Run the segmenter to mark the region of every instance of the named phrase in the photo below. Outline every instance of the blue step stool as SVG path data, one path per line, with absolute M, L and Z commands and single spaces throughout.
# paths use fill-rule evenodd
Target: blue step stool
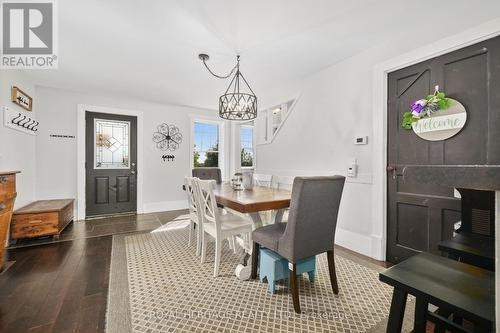
M 266 248 L 261 248 L 259 256 L 259 278 L 262 283 L 265 277 L 267 279 L 269 291 L 274 294 L 275 292 L 275 282 L 281 280 L 287 280 L 289 276 L 288 260 L 276 253 Z M 309 281 L 314 283 L 315 271 L 315 256 L 312 256 L 297 262 L 297 275 L 301 275 L 303 273 L 308 273 Z

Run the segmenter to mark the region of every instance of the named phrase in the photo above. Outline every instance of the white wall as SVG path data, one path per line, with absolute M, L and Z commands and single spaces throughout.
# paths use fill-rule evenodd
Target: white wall
M 36 162 L 35 153 L 36 137 L 4 126 L 4 115 L 1 111 L 0 138 L 0 170 L 5 171 L 23 171 L 17 177 L 17 198 L 15 202 L 15 209 L 16 209 L 34 200 L 35 194 L 35 176 Z M 25 109 L 11 102 L 11 86 L 17 86 L 29 95 L 34 99 L 33 109 L 32 113 L 36 118 L 38 106 L 36 102 L 35 86 L 25 77 L 21 71 L 3 70 L 0 74 L 0 107 L 5 106 L 14 111 L 25 112 Z
M 50 134 L 77 135 L 77 105 L 82 104 L 125 109 L 143 111 L 144 123 L 143 157 L 144 175 L 144 212 L 158 211 L 188 207 L 185 200 L 185 194 L 182 190 L 183 177 L 190 173 L 189 157 L 190 125 L 189 114 L 208 116 L 216 115 L 215 111 L 176 106 L 151 103 L 115 96 L 95 95 L 37 86 L 38 119 L 41 123 L 36 142 L 36 198 L 40 199 L 61 198 L 65 197 L 72 198 L 77 198 L 77 180 L 76 175 L 77 165 L 77 148 L 75 139 L 51 138 Z M 164 122 L 178 126 L 183 136 L 183 142 L 178 150 L 174 152 L 175 162 L 163 162 L 161 157 L 165 152 L 158 150 L 152 140 L 152 136 L 157 126 Z
M 296 92 L 296 85 L 283 84 L 281 96 L 288 94 L 286 99 L 272 101 L 271 105 L 301 95 L 296 106 L 272 143 L 257 146 L 258 163 L 257 171 L 263 173 L 290 175 L 346 174 L 348 165 L 353 158 L 357 159 L 359 167 L 357 178 L 347 180 L 340 210 L 338 230 L 336 239 L 337 243 L 364 254 L 381 260 L 385 254 L 383 239 L 385 230 L 373 222 L 372 205 L 372 195 L 380 195 L 378 191 L 372 194 L 374 176 L 372 172 L 374 153 L 371 139 L 373 132 L 372 120 L 382 115 L 373 115 L 373 72 L 376 65 L 410 51 L 477 25 L 465 16 L 454 18 L 453 23 L 439 26 L 437 30 L 435 25 L 416 25 L 414 29 L 403 34 L 394 33 L 390 41 L 360 53 L 305 79 L 301 91 Z M 354 138 L 360 135 L 369 135 L 368 146 L 354 146 Z

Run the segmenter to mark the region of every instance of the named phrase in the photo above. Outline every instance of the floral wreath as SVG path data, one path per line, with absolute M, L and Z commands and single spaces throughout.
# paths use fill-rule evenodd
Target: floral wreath
M 430 117 L 434 112 L 445 109 L 449 108 L 452 104 L 454 100 L 447 98 L 444 92 L 439 92 L 439 86 L 435 86 L 435 91 L 433 95 L 428 95 L 425 99 L 421 99 L 414 102 L 411 107 L 411 111 L 408 111 L 403 114 L 402 123 L 402 127 L 408 130 L 412 129 L 412 124 L 423 118 Z

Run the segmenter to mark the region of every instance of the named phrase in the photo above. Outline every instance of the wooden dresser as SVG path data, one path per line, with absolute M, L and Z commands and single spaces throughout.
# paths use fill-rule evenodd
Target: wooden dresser
M 16 171 L 1 172 L 0 170 L 0 271 L 2 271 L 4 266 L 5 248 L 5 244 L 7 239 L 10 222 L 11 220 L 14 203 L 17 194 L 16 191 L 16 174 L 20 172 Z
M 11 224 L 11 239 L 14 241 L 21 238 L 31 238 L 45 236 L 53 236 L 54 239 L 58 239 L 60 234 L 64 229 L 73 219 L 73 205 L 74 199 L 59 199 L 57 200 L 44 200 L 36 201 L 15 211 L 14 212 Z

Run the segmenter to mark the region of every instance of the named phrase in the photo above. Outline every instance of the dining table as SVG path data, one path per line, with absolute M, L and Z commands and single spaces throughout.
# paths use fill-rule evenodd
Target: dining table
M 271 219 L 266 223 L 281 223 L 285 210 L 290 206 L 291 196 L 291 192 L 286 190 L 260 186 L 254 186 L 250 189 L 233 189 L 230 183 L 223 182 L 214 186 L 214 193 L 217 203 L 225 208 L 244 214 L 248 214 L 252 222 L 254 230 L 264 225 L 261 215 L 262 212 L 270 211 Z M 242 260 L 235 269 L 235 273 L 238 278 L 242 280 L 246 280 L 250 278 L 251 269 L 252 251 L 252 246 L 251 239 L 244 239 L 238 236 L 237 242 L 243 249 Z

